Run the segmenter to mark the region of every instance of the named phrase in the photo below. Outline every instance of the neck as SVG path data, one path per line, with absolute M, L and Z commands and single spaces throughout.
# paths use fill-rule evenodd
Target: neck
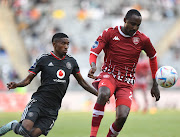
M 121 28 L 121 31 L 126 35 L 128 35 L 123 25 Z
M 53 51 L 53 52 L 58 58 L 62 59 L 65 55 L 61 54 L 56 53 L 58 52 Z

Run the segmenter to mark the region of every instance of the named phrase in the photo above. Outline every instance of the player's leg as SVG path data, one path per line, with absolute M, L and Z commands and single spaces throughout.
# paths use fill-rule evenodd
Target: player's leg
M 23 124 L 19 123 L 17 123 L 19 122 L 15 120 L 13 121 L 12 121 L 5 125 L 0 128 L 0 136 L 4 135 L 5 134 L 9 131 L 12 130 L 17 134 L 27 137 L 37 137 L 42 134 L 42 131 L 38 128 L 31 128 L 29 127 L 33 127 L 31 126 L 35 124 L 31 121 L 29 120 L 25 120 L 22 122 L 26 125 L 24 127 Z
M 91 129 L 90 137 L 96 137 L 100 124 L 101 121 L 104 115 L 104 109 L 106 101 L 105 103 L 106 100 L 107 102 L 110 95 L 110 89 L 106 87 L 100 87 L 99 89 L 99 93 L 100 93 L 98 96 L 98 98 L 94 107 L 93 112 L 92 120 Z M 108 95 L 105 97 L 102 96 L 104 95 L 100 95 L 101 93 L 102 91 L 106 93 Z M 105 98 L 104 100 L 102 99 Z
M 22 124 L 20 123 L 13 129 L 15 133 L 26 137 L 38 137 L 42 134 L 44 134 L 46 136 L 50 130 L 51 130 L 54 125 L 54 123 L 57 117 L 55 116 L 48 115 L 48 116 L 44 113 L 43 112 L 40 114 L 44 116 L 42 117 L 38 117 L 38 119 L 34 122 L 30 120 L 27 119 L 23 120 Z
M 107 135 L 107 137 L 112 137 L 110 136 L 117 137 L 124 125 L 124 123 L 125 123 L 130 111 L 130 107 L 132 102 L 132 88 L 131 86 L 128 88 L 123 88 L 119 89 L 119 87 L 116 92 L 116 118 L 113 124 L 110 126 L 109 131 Z
M 28 130 L 23 126 L 21 122 L 17 124 L 13 126 L 12 125 L 12 129 L 16 134 L 26 137 L 32 137 L 31 134 L 30 130 Z M 24 120 L 25 122 L 27 121 L 25 120 Z M 33 124 L 34 124 L 34 123 L 33 122 Z
M 107 137 L 111 137 L 113 134 L 113 137 L 119 136 L 118 135 L 123 127 L 124 126 L 124 122 L 125 123 L 130 111 L 130 108 L 124 105 L 119 105 L 116 109 L 116 118 L 114 123 L 110 126 L 109 131 L 107 135 Z
M 28 116 L 27 119 L 25 119 L 21 122 L 17 124 L 12 126 L 13 131 L 17 134 L 27 137 L 37 137 L 41 135 L 42 133 L 41 129 L 37 128 L 34 128 L 34 123 L 33 121 L 28 119 Z M 38 118 L 38 114 L 37 116 L 36 113 L 32 114 L 36 116 L 33 116 Z
M 39 128 L 33 128 L 31 132 L 31 135 L 34 137 L 39 137 L 42 133 L 41 129 Z
M 19 127 L 22 127 L 23 130 L 24 127 L 18 125 L 22 125 L 23 124 L 16 122 L 18 121 L 12 121 L 10 122 L 9 123 L 5 125 L 0 128 L 0 135 L 6 134 L 7 132 L 13 129 L 14 130 L 16 126 L 18 127 L 17 132 L 17 133 L 21 132 L 19 130 Z M 22 115 L 22 117 L 21 121 L 23 121 L 24 120 L 26 115 L 29 111 L 29 109 L 35 108 L 31 106 L 37 106 L 35 105 L 37 100 L 33 99 L 31 99 L 29 103 L 27 105 Z
M 109 100 L 110 96 L 112 96 L 115 90 L 115 87 L 113 83 L 111 82 L 114 80 L 110 81 L 110 79 L 103 79 L 99 82 L 98 91 L 98 97 L 95 105 L 93 110 L 93 114 L 92 121 L 90 137 L 96 137 L 100 124 L 101 121 L 104 115 L 104 108 L 107 101 Z
M 35 130 L 34 127 L 35 122 L 38 120 L 40 114 L 40 110 L 39 108 L 40 106 L 38 101 L 34 99 L 31 99 L 29 103 L 27 104 L 26 108 L 25 108 L 21 118 L 21 122 L 12 128 L 15 133 L 26 137 L 27 136 L 31 137 L 35 137 L 39 136 L 42 132 L 40 131 L 35 134 L 32 135 L 33 132 L 34 134 L 33 130 Z
M 36 135 L 40 135 L 42 134 L 46 136 L 47 136 L 50 130 L 52 129 L 57 118 L 57 116 L 48 115 L 48 117 L 45 113 L 45 115 L 42 116 L 44 117 L 37 118 L 39 119 L 35 122 L 34 127 L 31 132 L 31 135 L 34 137 L 38 136 Z

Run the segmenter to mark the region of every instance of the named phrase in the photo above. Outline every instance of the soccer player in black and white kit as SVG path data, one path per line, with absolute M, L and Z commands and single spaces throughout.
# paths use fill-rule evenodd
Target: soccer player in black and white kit
M 77 63 L 75 59 L 69 55 L 66 54 L 68 50 L 69 46 L 69 40 L 67 35 L 63 33 L 56 33 L 52 39 L 52 43 L 55 50 L 48 54 L 44 54 L 38 58 L 34 64 L 29 70 L 29 75 L 22 81 L 18 83 L 12 82 L 8 83 L 7 86 L 9 89 L 13 89 L 17 87 L 22 87 L 27 86 L 41 70 L 41 84 L 37 90 L 32 96 L 30 101 L 27 105 L 22 115 L 20 122 L 16 121 L 17 120 L 12 121 L 5 125 L 0 128 L 0 136 L 5 135 L 8 131 L 13 130 L 17 134 L 27 137 L 37 137 L 42 134 L 47 135 L 53 126 L 57 118 L 59 110 L 61 106 L 61 102 L 66 92 L 69 82 L 70 74 L 73 74 L 76 79 L 81 86 L 86 90 L 91 93 L 97 96 L 97 91 L 88 84 L 83 78 L 81 74 Z

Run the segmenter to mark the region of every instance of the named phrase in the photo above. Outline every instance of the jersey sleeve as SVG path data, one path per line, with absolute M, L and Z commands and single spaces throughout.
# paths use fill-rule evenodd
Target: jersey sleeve
M 31 73 L 34 73 L 32 74 L 37 75 L 41 70 L 41 66 L 42 58 L 37 58 L 33 65 L 30 67 L 28 71 Z
M 147 36 L 144 42 L 144 49 L 143 49 L 146 53 L 149 58 L 152 59 L 155 57 L 156 57 L 156 51 L 151 42 L 149 38 Z
M 80 72 L 79 66 L 76 60 L 74 58 L 74 66 L 72 71 L 72 75 L 73 74 L 81 73 Z
M 152 74 L 152 78 L 155 79 L 155 74 L 158 68 L 157 63 L 156 51 L 151 42 L 149 38 L 147 37 L 145 41 L 144 48 L 144 50 L 149 58 L 150 66 Z
M 94 54 L 94 55 L 98 56 L 100 52 L 101 52 L 104 47 L 108 45 L 108 43 L 110 35 L 110 29 L 107 29 L 103 31 L 103 32 L 97 39 L 94 43 L 95 44 L 91 47 L 90 54 Z

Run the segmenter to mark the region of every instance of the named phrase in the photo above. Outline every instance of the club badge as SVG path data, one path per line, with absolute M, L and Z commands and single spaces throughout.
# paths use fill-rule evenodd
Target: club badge
M 135 45 L 139 44 L 140 40 L 140 38 L 138 37 L 133 37 L 132 40 Z
M 70 62 L 68 62 L 67 61 L 66 66 L 69 70 L 70 68 L 71 70 L 72 66 Z

